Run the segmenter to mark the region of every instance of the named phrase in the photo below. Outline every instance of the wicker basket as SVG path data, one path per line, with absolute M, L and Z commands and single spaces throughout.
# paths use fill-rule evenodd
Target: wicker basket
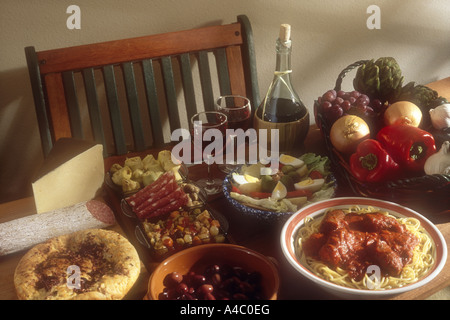
M 331 126 L 319 111 L 319 105 L 317 100 L 314 104 L 314 114 L 316 123 L 323 135 L 328 153 L 338 180 L 343 180 L 350 188 L 353 193 L 361 196 L 381 199 L 396 202 L 414 208 L 420 208 L 432 206 L 438 210 L 445 210 L 450 208 L 450 175 L 439 174 L 418 176 L 380 183 L 371 183 L 359 181 L 351 173 L 347 155 L 342 154 L 333 147 L 329 135 Z M 341 72 L 338 76 L 334 90 L 340 91 L 343 79 L 347 73 L 368 61 L 366 60 L 361 60 L 350 65 Z

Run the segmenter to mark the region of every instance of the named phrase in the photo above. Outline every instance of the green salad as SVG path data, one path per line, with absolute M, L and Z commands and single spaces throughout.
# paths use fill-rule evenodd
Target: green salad
M 232 173 L 230 180 L 231 184 L 230 197 L 243 204 L 263 210 L 282 212 L 293 212 L 310 203 L 330 198 L 334 195 L 335 182 L 331 177 L 330 162 L 329 158 L 312 153 L 306 153 L 299 157 L 295 157 L 283 154 L 279 156 L 279 167 L 275 170 L 260 163 L 242 166 L 239 172 Z

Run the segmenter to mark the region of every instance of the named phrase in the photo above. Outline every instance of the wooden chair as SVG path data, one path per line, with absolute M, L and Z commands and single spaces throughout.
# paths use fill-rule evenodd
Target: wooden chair
M 168 127 L 173 130 L 182 126 L 182 117 L 186 120 L 201 108 L 197 100 L 203 100 L 203 109 L 214 109 L 214 98 L 219 94 L 240 94 L 250 98 L 253 110 L 260 104 L 252 30 L 247 16 L 240 15 L 235 23 L 204 27 L 195 29 L 43 51 L 36 51 L 34 47 L 26 47 L 25 50 L 43 149 L 45 157 L 59 138 L 70 137 L 93 140 L 104 145 L 105 156 L 124 154 L 131 151 L 140 151 L 153 146 L 163 146 L 166 142 L 163 129 Z M 214 93 L 216 86 L 220 92 Z

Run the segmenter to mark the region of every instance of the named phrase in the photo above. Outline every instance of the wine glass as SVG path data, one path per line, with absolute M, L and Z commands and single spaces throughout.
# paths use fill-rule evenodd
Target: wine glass
M 215 106 L 216 110 L 225 114 L 228 119 L 228 128 L 236 130 L 237 129 L 243 129 L 244 133 L 250 126 L 251 122 L 251 104 L 248 98 L 238 95 L 225 95 L 219 97 L 216 101 Z M 231 134 L 227 136 L 226 147 L 227 155 L 232 156 L 232 158 L 228 157 L 225 160 L 225 164 L 219 164 L 218 166 L 221 171 L 225 173 L 228 173 L 236 169 L 243 162 L 245 162 L 245 158 L 238 161 L 236 161 L 234 156 L 240 151 L 237 150 L 242 150 L 237 144 L 236 134 Z M 229 147 L 238 152 L 230 154 L 230 152 Z
M 212 176 L 211 167 L 212 164 L 215 160 L 215 156 L 221 157 L 223 153 L 224 140 L 227 127 L 227 116 L 221 112 L 215 111 L 205 111 L 195 114 L 191 119 L 191 136 L 194 147 L 194 161 L 200 160 L 195 155 L 195 153 L 201 153 L 202 159 L 207 165 L 207 178 L 196 181 L 196 184 L 201 188 L 209 195 L 217 194 L 222 191 L 222 180 Z M 210 134 L 215 137 L 209 141 L 203 141 L 209 139 Z M 216 129 L 211 131 L 207 131 L 211 129 Z M 217 138 L 221 141 L 216 141 Z

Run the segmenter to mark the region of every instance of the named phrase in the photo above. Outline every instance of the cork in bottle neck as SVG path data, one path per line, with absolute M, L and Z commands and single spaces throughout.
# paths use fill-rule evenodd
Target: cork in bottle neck
M 291 41 L 290 40 L 291 26 L 288 24 L 281 24 L 280 29 L 279 37 L 280 41 L 285 42 Z

